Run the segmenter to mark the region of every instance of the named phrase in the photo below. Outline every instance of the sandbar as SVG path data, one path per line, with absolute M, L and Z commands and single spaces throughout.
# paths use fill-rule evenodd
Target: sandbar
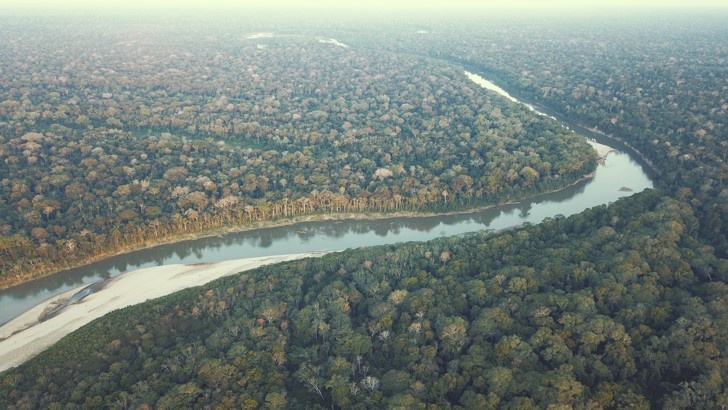
M 95 319 L 115 310 L 173 293 L 191 287 L 202 285 L 218 278 L 270 264 L 310 257 L 318 257 L 329 252 L 322 251 L 231 260 L 212 263 L 194 264 L 190 265 L 176 264 L 139 269 L 116 276 L 106 281 L 99 289 L 80 300 L 67 306 L 57 314 L 45 320 L 40 320 L 47 312 L 62 304 L 78 292 L 90 285 L 85 285 L 54 297 L 38 305 L 0 327 L 0 372 L 19 365 L 30 359 L 54 344 L 63 337 Z
M 593 148 L 597 153 L 598 156 L 600 160 L 604 160 L 607 156 L 608 154 L 612 152 L 616 152 L 617 151 L 613 148 L 608 146 L 597 142 L 592 140 L 587 140 L 588 144 L 593 147 Z
M 340 42 L 337 40 L 333 38 L 329 39 L 319 39 L 320 44 L 321 43 L 328 44 L 332 44 L 340 47 L 349 48 L 349 46 L 345 44 Z

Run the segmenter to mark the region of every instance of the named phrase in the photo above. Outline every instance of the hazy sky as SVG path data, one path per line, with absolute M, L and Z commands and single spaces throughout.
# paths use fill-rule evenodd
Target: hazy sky
M 602 8 L 613 9 L 622 8 L 626 9 L 645 8 L 728 8 L 728 0 L 428 0 L 275 0 L 122 0 L 0 0 L 0 9 L 28 8 L 39 9 L 79 9 L 88 11 L 110 9 L 125 10 L 159 8 L 168 10 L 201 9 L 213 10 L 254 8 L 275 9 L 360 9 L 385 11 L 390 10 L 469 10 L 560 9 L 577 9 Z

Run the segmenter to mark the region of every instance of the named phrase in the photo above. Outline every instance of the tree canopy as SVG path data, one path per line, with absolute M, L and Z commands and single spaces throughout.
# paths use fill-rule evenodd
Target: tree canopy
M 7 25 L 9 39 L 0 46 L 5 74 L 0 83 L 0 287 L 10 285 L 98 257 L 221 227 L 320 213 L 384 212 L 463 209 L 506 202 L 565 187 L 595 170 L 597 158 L 584 140 L 551 120 L 483 90 L 466 78 L 459 67 L 412 55 L 394 55 L 376 50 L 346 48 L 309 35 L 254 38 L 232 37 L 228 28 L 210 28 L 208 39 L 187 32 L 156 30 L 133 33 L 117 26 L 83 26 L 84 37 L 74 37 L 75 27 L 51 27 L 28 34 L 26 26 Z
M 593 169 L 595 157 L 585 143 L 549 120 L 483 91 L 463 77 L 461 64 L 490 74 L 512 93 L 548 107 L 633 149 L 658 173 L 657 188 L 566 218 L 558 216 L 522 229 L 347 251 L 247 272 L 119 311 L 95 321 L 28 363 L 0 375 L 0 406 L 8 408 L 61 407 L 358 408 L 719 408 L 728 406 L 727 366 L 728 222 L 726 143 L 728 84 L 725 15 L 588 20 L 498 21 L 446 20 L 361 27 L 331 21 L 322 39 L 312 26 L 275 26 L 278 34 L 244 34 L 230 21 L 205 30 L 87 27 L 9 23 L 3 27 L 0 120 L 0 258 L 3 277 L 24 280 L 24 272 L 38 271 L 183 232 L 310 213 L 411 209 L 444 210 L 509 200 L 566 185 Z M 104 32 L 91 48 L 87 32 Z
M 523 406 L 715 408 L 728 403 L 726 367 L 728 308 L 723 299 L 728 288 L 727 261 L 716 258 L 689 234 L 696 218 L 689 207 L 651 191 L 567 218 L 553 219 L 539 225 L 498 234 L 482 233 L 430 241 L 353 250 L 257 269 L 110 314 L 81 329 L 31 361 L 2 375 L 2 407 L 98 406 L 146 408 L 192 407 L 361 408 L 407 407 L 502 408 Z

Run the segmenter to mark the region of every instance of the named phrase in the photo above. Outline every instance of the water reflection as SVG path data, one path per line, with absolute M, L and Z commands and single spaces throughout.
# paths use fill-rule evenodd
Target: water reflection
M 623 152 L 609 155 L 605 165 L 599 167 L 593 179 L 581 182 L 558 192 L 538 196 L 517 204 L 511 204 L 476 212 L 436 216 L 395 218 L 383 220 L 360 220 L 305 222 L 287 226 L 267 228 L 164 245 L 106 259 L 88 266 L 70 270 L 9 289 L 0 293 L 0 324 L 48 298 L 76 287 L 140 268 L 168 264 L 213 262 L 222 260 L 321 250 L 335 250 L 410 241 L 424 241 L 442 236 L 455 235 L 485 229 L 501 229 L 525 223 L 537 223 L 548 217 L 575 214 L 587 208 L 612 202 L 620 197 L 652 187 L 652 182 L 637 162 Z M 619 191 L 627 180 L 633 192 Z

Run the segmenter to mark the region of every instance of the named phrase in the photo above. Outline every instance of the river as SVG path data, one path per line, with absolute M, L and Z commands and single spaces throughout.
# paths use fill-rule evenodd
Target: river
M 596 170 L 594 178 L 586 180 L 557 192 L 537 196 L 513 205 L 506 205 L 475 212 L 447 215 L 382 219 L 306 222 L 280 227 L 265 228 L 159 246 L 113 257 L 88 265 L 29 282 L 0 292 L 0 325 L 49 298 L 77 287 L 140 268 L 170 264 L 192 264 L 242 258 L 323 250 L 335 251 L 353 248 L 412 241 L 425 241 L 439 237 L 455 235 L 487 229 L 497 230 L 527 223 L 535 224 L 555 215 L 570 216 L 592 207 L 613 202 L 620 198 L 653 187 L 652 177 L 647 167 L 637 154 L 626 147 L 559 118 L 565 126 L 611 147 L 616 148 Z M 557 113 L 544 114 L 539 106 L 537 113 L 557 118 Z M 512 101 L 519 101 L 509 96 Z

